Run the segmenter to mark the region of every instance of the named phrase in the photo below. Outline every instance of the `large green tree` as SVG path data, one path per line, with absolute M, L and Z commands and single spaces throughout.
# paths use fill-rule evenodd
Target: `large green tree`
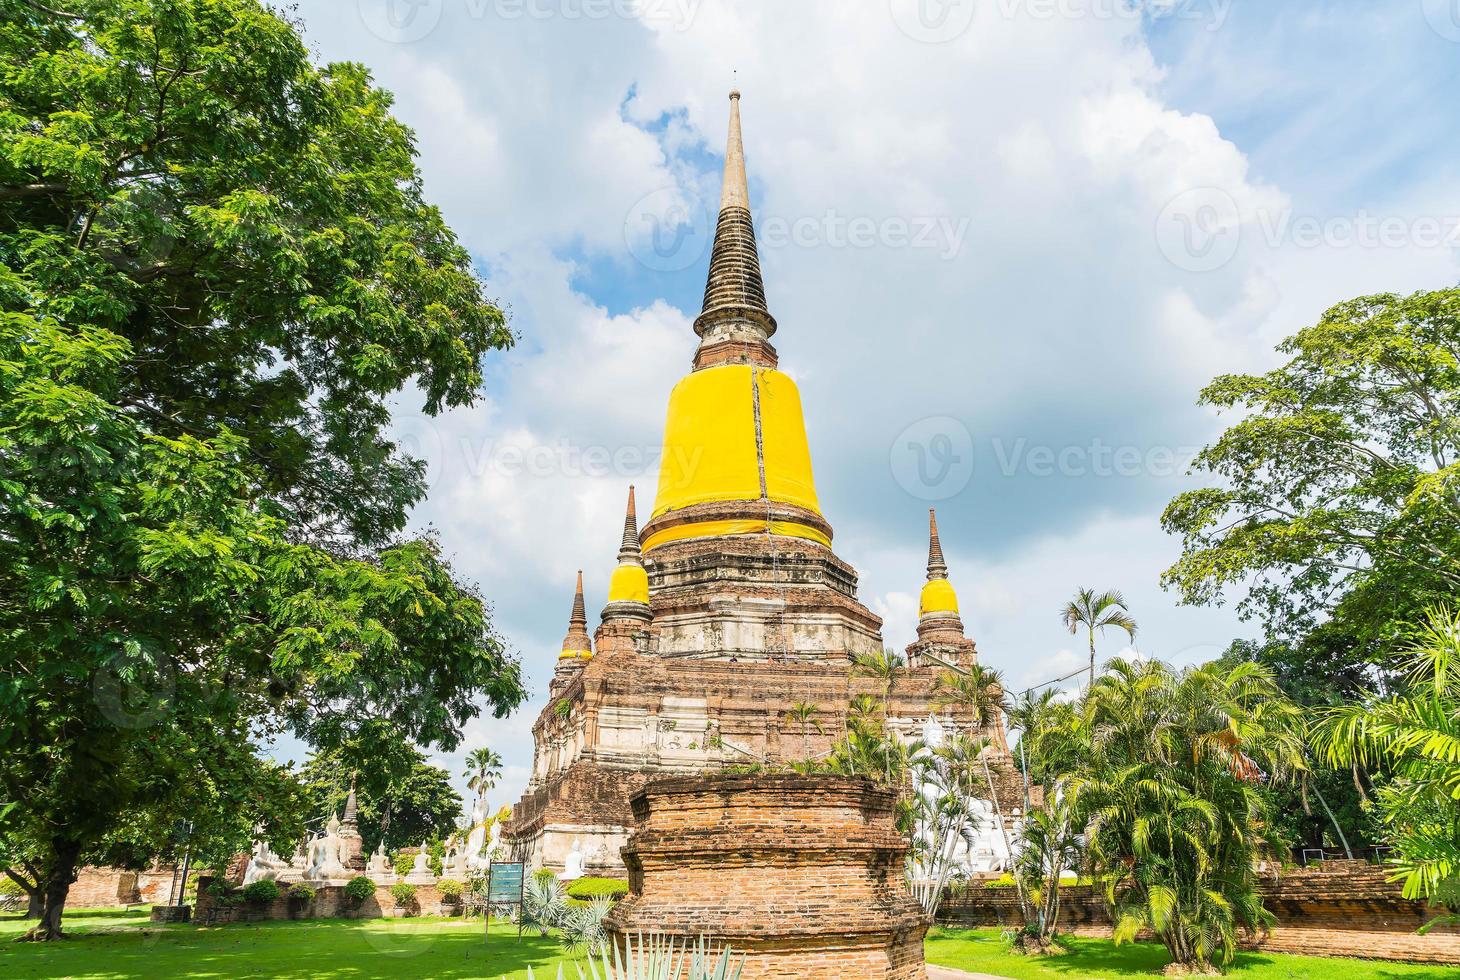
M 363 759 L 347 751 L 331 751 L 312 754 L 299 775 L 309 796 L 308 813 L 320 825 L 332 814 L 342 814 L 352 781 L 356 788 L 359 828 L 365 853 L 373 853 L 383 839 L 388 853 L 419 844 L 424 840 L 440 840 L 455 831 L 463 814 L 461 797 L 451 786 L 449 772 L 430 764 L 419 750 L 405 745 L 402 752 L 389 758 L 376 755 Z
M 1214 602 L 1231 586 L 1249 587 L 1242 609 L 1262 617 L 1274 639 L 1301 639 L 1321 621 L 1352 651 L 1350 662 L 1384 664 L 1401 643 L 1406 624 L 1419 621 L 1425 605 L 1460 597 L 1460 288 L 1412 294 L 1366 296 L 1337 305 L 1279 347 L 1290 360 L 1268 374 L 1219 376 L 1202 393 L 1202 404 L 1245 413 L 1196 462 L 1217 484 L 1178 495 L 1165 512 L 1164 526 L 1184 539 L 1183 555 L 1163 577 L 1188 603 Z
M 288 784 L 250 748 L 286 730 L 325 751 L 376 725 L 399 739 L 452 749 L 482 702 L 501 715 L 525 697 L 517 667 L 492 632 L 482 598 L 456 579 L 434 540 L 404 535 L 409 509 L 424 496 L 423 466 L 391 440 L 389 400 L 411 391 L 429 414 L 473 401 L 481 383 L 480 358 L 512 339 L 440 214 L 423 200 L 411 133 L 390 115 L 390 99 L 358 64 L 313 65 L 296 28 L 257 0 L 75 0 L 69 4 L 11 3 L 0 10 L 0 853 L 23 857 L 45 898 L 36 938 L 54 938 L 78 863 L 106 858 L 112 840 L 161 849 L 182 813 L 226 844 L 242 844 L 256 822 L 284 847 L 299 833 Z

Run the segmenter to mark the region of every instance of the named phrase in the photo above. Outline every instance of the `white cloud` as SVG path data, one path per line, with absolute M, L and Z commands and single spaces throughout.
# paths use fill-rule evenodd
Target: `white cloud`
M 925 506 L 894 482 L 887 463 L 893 438 L 915 420 L 942 414 L 963 421 L 980 447 L 994 437 L 1059 448 L 1100 442 L 1146 449 L 1200 445 L 1218 422 L 1193 405 L 1197 389 L 1218 371 L 1267 367 L 1273 342 L 1355 292 L 1453 283 L 1455 258 L 1445 250 L 1301 248 L 1255 235 L 1260 216 L 1292 207 L 1294 191 L 1255 174 L 1247 149 L 1169 95 L 1196 90 L 1158 65 L 1137 19 L 1000 15 L 1030 5 L 978 4 L 973 24 L 946 44 L 920 44 L 898 29 L 886 5 L 804 0 L 679 6 L 690 18 L 502 17 L 492 4 L 446 4 L 441 27 L 416 44 L 387 45 L 323 0 L 306 0 L 301 13 L 325 57 L 364 60 L 398 96 L 398 114 L 418 131 L 427 191 L 484 265 L 491 293 L 510 306 L 522 346 L 492 361 L 486 401 L 422 429 L 435 450 L 433 496 L 417 517 L 439 525 L 461 571 L 481 581 L 501 628 L 521 652 L 535 691 L 534 704 L 507 723 L 482 723 L 471 736 L 497 745 L 517 774 L 530 765 L 530 729 L 563 632 L 574 569 L 584 567 L 594 609 L 610 571 L 625 485 L 632 479 L 652 498 L 653 463 L 585 472 L 564 461 L 530 472 L 500 466 L 503 448 L 550 460 L 592 447 L 651 451 L 659 443 L 665 398 L 693 352 L 692 301 L 704 262 L 680 274 L 644 270 L 628 251 L 629 217 L 644 196 L 667 189 L 687 200 L 714 192 L 732 70 L 738 69 L 753 197 L 760 222 L 811 220 L 817 244 L 766 247 L 761 252 L 784 365 L 801 381 L 820 492 L 842 554 L 862 571 L 863 598 L 886 619 L 889 645 L 911 640 L 923 561 Z M 1081 647 L 1058 628 L 1057 607 L 1077 585 L 1125 588 L 1142 627 L 1140 651 L 1185 662 L 1215 656 L 1242 627 L 1228 610 L 1177 610 L 1155 580 L 1177 551 L 1155 519 L 1181 481 L 1162 476 L 1104 479 L 989 472 L 983 457 L 969 490 L 939 506 L 966 620 L 985 660 L 1026 684 L 1078 667 Z M 1157 226 L 1169 204 L 1194 188 L 1216 188 L 1231 200 L 1242 237 L 1228 262 L 1194 273 L 1164 254 Z M 967 222 L 959 250 L 832 244 L 827 229 L 853 219 Z M 1433 214 L 1455 191 L 1415 184 L 1405 208 Z M 1274 85 L 1272 59 L 1259 86 L 1213 73 L 1236 102 Z M 1205 58 L 1218 67 L 1232 53 L 1198 37 Z

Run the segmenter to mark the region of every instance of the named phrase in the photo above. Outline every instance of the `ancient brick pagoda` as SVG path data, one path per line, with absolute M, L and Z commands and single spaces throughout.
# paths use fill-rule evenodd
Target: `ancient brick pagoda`
M 856 598 L 857 572 L 832 551 L 833 529 L 819 507 L 797 385 L 781 371 L 770 339 L 778 327 L 767 306 L 749 207 L 737 93 L 732 93 L 721 205 L 691 371 L 670 393 L 661 473 L 653 511 L 640 531 L 631 487 L 617 566 L 597 631 L 590 638 L 581 575 L 547 704 L 534 725 L 535 756 L 532 780 L 503 834 L 523 861 L 560 870 L 570 861 L 592 873 L 623 874 L 622 848 L 634 823 L 629 800 L 655 776 L 709 772 L 747 763 L 779 763 L 826 755 L 844 725 L 846 706 L 857 693 L 884 694 L 883 681 L 856 675 L 851 659 L 884 648 L 880 619 Z M 909 667 L 890 688 L 889 726 L 908 737 L 924 731 L 934 714 L 933 684 L 944 663 L 972 664 L 976 645 L 966 637 L 934 522 L 931 526 L 928 581 L 923 588 L 917 641 L 908 647 Z M 1000 809 L 1009 814 L 1022 798 L 999 723 L 984 732 L 996 744 Z M 815 717 L 800 723 L 786 717 L 798 702 L 818 706 Z
M 907 888 L 902 865 L 909 843 L 894 827 L 893 794 L 859 778 L 793 775 L 669 777 L 656 780 L 632 799 L 638 829 L 625 851 L 632 893 L 611 912 L 604 925 L 617 944 L 640 932 L 667 935 L 690 943 L 705 935 L 744 958 L 743 980 L 873 980 L 923 980 L 923 942 L 929 922 Z

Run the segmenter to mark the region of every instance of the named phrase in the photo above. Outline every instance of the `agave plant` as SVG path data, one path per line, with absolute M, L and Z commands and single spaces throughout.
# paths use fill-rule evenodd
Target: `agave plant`
M 699 937 L 691 944 L 678 938 L 651 933 L 628 936 L 622 949 L 610 941 L 597 960 L 588 958 L 586 974 L 582 965 L 577 965 L 579 980 L 739 980 L 743 967 L 744 957 L 735 960 L 729 947 L 714 949 L 705 937 Z
M 591 956 L 600 955 L 606 948 L 607 938 L 603 923 L 605 918 L 618 902 L 614 897 L 604 896 L 568 909 L 561 922 L 561 942 L 565 950 L 572 953 L 585 953 Z
M 542 936 L 546 936 L 550 928 L 560 926 L 568 916 L 569 909 L 565 887 L 549 869 L 542 869 L 532 875 L 524 884 L 522 913 L 524 925 L 535 925 Z
M 590 957 L 587 961 L 587 973 L 582 964 L 574 964 L 578 980 L 740 980 L 744 957 L 734 960 L 729 947 L 722 948 L 716 955 L 704 937 L 699 937 L 692 946 L 677 939 L 656 934 L 637 934 L 629 937 L 622 955 L 616 946 L 609 943 L 596 961 Z M 555 980 L 565 980 L 564 967 L 559 963 Z M 528 980 L 537 980 L 533 968 L 529 965 L 527 973 Z

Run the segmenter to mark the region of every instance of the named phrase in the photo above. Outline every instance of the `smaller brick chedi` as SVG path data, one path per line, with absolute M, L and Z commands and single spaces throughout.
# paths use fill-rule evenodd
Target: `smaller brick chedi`
M 956 709 L 938 708 L 935 683 L 946 664 L 971 665 L 978 659 L 975 644 L 966 635 L 934 520 L 930 519 L 928 577 L 922 596 L 917 640 L 907 648 L 908 665 L 891 685 L 857 671 L 853 659 L 883 651 L 882 622 L 857 596 L 857 571 L 833 551 L 834 531 L 819 502 L 798 386 L 781 370 L 771 338 L 780 329 L 768 306 L 749 205 L 738 93 L 732 93 L 720 208 L 690 371 L 669 392 L 660 473 L 653 506 L 641 528 L 635 493 L 630 487 L 618 556 L 598 626 L 590 633 L 581 572 L 546 704 L 534 724 L 534 767 L 529 784 L 502 833 L 517 859 L 562 872 L 570 853 L 582 853 L 587 874 L 620 875 L 633 818 L 629 800 L 656 776 L 702 774 L 749 763 L 781 764 L 825 757 L 843 729 L 848 703 L 860 693 L 886 698 L 888 727 L 909 739 L 941 726 L 989 737 L 1000 819 L 1015 832 L 1021 792 L 998 717 L 977 733 Z M 992 870 L 1000 861 L 1002 833 L 990 832 L 996 846 L 969 847 L 970 870 Z
M 919 980 L 924 977 L 923 942 L 929 921 L 907 891 L 902 868 L 908 842 L 893 826 L 893 794 L 862 778 L 795 775 L 725 776 L 657 779 L 632 799 L 638 829 L 626 851 L 631 894 L 614 909 L 604 924 L 615 942 L 640 932 L 666 934 L 690 942 L 706 934 L 744 958 L 743 980 Z

